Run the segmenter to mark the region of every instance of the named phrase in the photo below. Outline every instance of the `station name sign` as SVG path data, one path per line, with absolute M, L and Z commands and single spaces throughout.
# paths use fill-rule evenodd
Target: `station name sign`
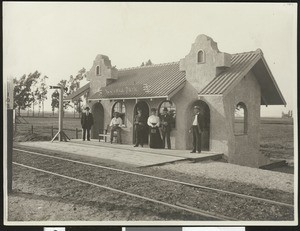
M 127 97 L 139 95 L 143 94 L 148 93 L 150 92 L 149 87 L 147 84 L 137 84 L 133 85 L 130 85 L 114 87 L 103 87 L 100 89 L 100 93 L 102 97 Z

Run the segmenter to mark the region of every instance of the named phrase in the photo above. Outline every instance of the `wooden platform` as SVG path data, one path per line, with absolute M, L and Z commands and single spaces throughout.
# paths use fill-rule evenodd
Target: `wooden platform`
M 140 167 L 146 167 L 166 164 L 175 162 L 180 161 L 189 161 L 196 162 L 208 160 L 214 160 L 222 158 L 223 154 L 219 153 L 206 152 L 204 151 L 199 154 L 197 153 L 192 153 L 188 150 L 180 150 L 158 149 L 151 149 L 147 146 L 141 147 L 133 147 L 133 145 L 117 144 L 113 144 L 101 142 L 98 142 L 98 140 L 84 141 L 80 140 L 72 140 L 68 142 L 53 142 L 53 143 L 45 141 L 33 142 L 22 142 L 18 144 L 30 147 L 47 149 L 53 151 L 62 151 L 67 153 L 71 153 L 75 155 L 89 156 L 94 157 L 116 161 Z

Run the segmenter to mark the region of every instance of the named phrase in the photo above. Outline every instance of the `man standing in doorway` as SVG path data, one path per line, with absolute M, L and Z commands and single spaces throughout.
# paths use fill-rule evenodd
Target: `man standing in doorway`
M 171 149 L 171 144 L 170 135 L 172 127 L 172 120 L 173 120 L 172 116 L 168 113 L 168 109 L 165 107 L 164 106 L 163 112 L 160 119 L 161 121 L 162 136 L 163 140 L 163 148 L 165 148 L 165 142 L 167 139 L 167 143 L 168 149 Z
M 94 121 L 92 113 L 88 112 L 91 110 L 89 109 L 91 108 L 87 107 L 85 109 L 86 112 L 82 114 L 81 119 L 81 124 L 83 131 L 83 141 L 85 141 L 86 135 L 87 132 L 87 140 L 90 141 L 90 132 L 91 128 L 94 123 Z
M 201 118 L 200 110 L 201 110 L 199 106 L 194 106 L 194 115 L 193 119 L 192 126 L 189 131 L 191 133 L 192 131 L 193 137 L 193 149 L 191 152 L 191 153 L 195 153 L 197 149 L 198 154 L 199 153 L 201 153 L 201 135 L 203 131 L 203 121 Z
M 144 140 L 143 140 L 146 127 L 146 119 L 143 115 L 142 112 L 142 110 L 138 108 L 137 110 L 138 114 L 134 116 L 136 117 L 134 119 L 135 131 L 135 135 L 136 141 L 134 147 L 138 147 L 140 144 L 143 147 Z

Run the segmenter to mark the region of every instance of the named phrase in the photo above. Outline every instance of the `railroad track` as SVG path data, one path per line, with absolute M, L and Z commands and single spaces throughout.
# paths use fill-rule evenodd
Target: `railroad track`
M 153 180 L 161 181 L 188 187 L 199 190 L 199 189 L 209 193 L 212 192 L 220 194 L 227 196 L 233 196 L 244 200 L 251 201 L 257 201 L 263 203 L 290 208 L 294 208 L 292 204 L 276 201 L 258 197 L 238 193 L 215 188 L 179 181 L 145 174 L 104 166 L 70 159 L 36 152 L 15 148 L 13 149 L 26 155 L 33 155 L 41 157 L 45 157 L 54 160 L 65 161 L 74 164 L 78 164 L 82 166 L 87 166 L 104 170 L 113 171 L 117 173 L 128 174 L 137 177 L 147 178 Z M 236 220 L 236 218 L 204 210 L 180 203 L 169 203 L 164 201 L 158 200 L 145 196 L 140 195 L 115 188 L 110 187 L 100 184 L 84 180 L 69 176 L 65 174 L 61 174 L 53 171 L 46 170 L 39 168 L 16 162 L 12 162 L 16 165 L 36 171 L 37 171 L 79 182 L 90 185 L 117 193 L 122 194 L 129 196 L 169 207 L 188 212 L 209 218 L 212 218 L 218 220 Z

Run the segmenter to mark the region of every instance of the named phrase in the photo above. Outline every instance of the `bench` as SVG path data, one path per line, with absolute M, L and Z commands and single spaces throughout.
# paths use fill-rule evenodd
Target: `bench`
M 109 131 L 107 130 L 110 130 L 110 126 L 108 124 L 106 128 L 107 129 L 100 129 L 99 138 L 99 143 L 102 137 L 104 140 L 104 142 L 107 142 L 107 138 L 110 142 L 110 138 L 111 134 L 107 132 Z M 113 135 L 113 140 L 114 142 L 118 142 L 117 137 L 117 131 L 115 131 Z M 101 132 L 102 130 L 102 134 Z

